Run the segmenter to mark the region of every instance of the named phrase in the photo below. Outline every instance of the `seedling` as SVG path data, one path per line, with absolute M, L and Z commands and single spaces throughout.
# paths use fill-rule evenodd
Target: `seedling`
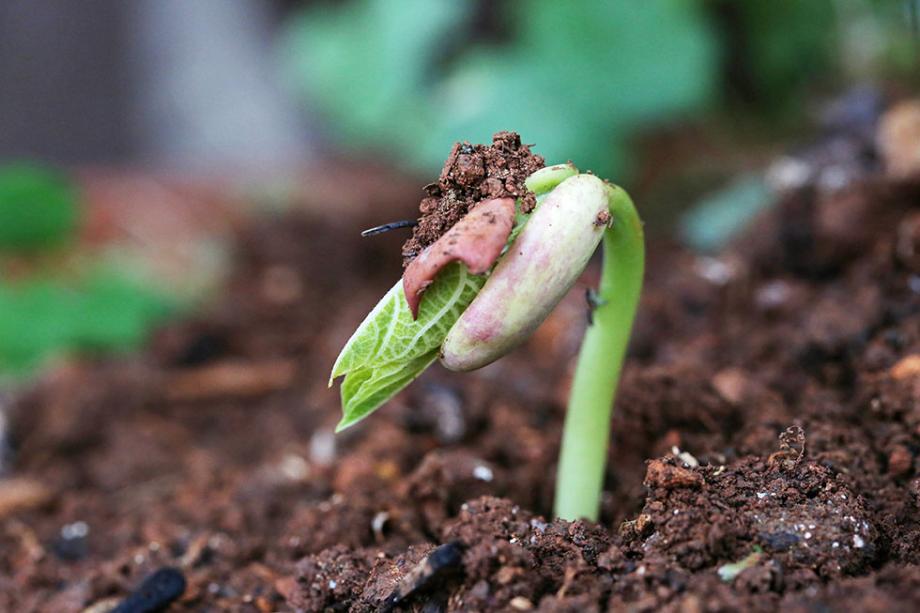
M 564 429 L 556 489 L 555 513 L 564 519 L 597 518 L 609 437 L 611 409 L 642 285 L 644 265 L 644 229 L 627 192 L 590 174 L 580 174 L 571 163 L 543 168 L 526 179 L 525 187 L 537 196 L 537 207 L 527 215 L 521 209 L 521 199 L 501 198 L 484 200 L 409 264 L 402 278 L 375 307 L 346 344 L 333 367 L 330 380 L 345 375 L 341 390 L 343 413 L 337 432 L 354 424 L 374 411 L 438 359 L 450 370 L 469 371 L 490 364 L 527 339 L 575 283 L 602 239 L 604 244 L 602 274 L 599 289 L 589 293 L 590 322 L 579 354 Z

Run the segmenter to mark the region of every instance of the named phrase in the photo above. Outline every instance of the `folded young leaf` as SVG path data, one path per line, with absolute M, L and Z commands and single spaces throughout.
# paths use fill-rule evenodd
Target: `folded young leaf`
M 443 269 L 425 293 L 425 299 L 421 302 L 417 319 L 413 319 L 403 289 L 402 281 L 397 282 L 368 315 L 346 344 L 333 367 L 329 384 L 337 377 L 346 375 L 341 390 L 343 417 L 337 428 L 341 430 L 366 417 L 418 376 L 437 358 L 440 346 L 452 326 L 475 297 L 485 281 L 485 277 L 471 275 L 461 263 L 451 263 Z
M 407 362 L 393 362 L 369 368 L 362 368 L 348 373 L 342 385 L 343 416 L 336 428 L 338 432 L 356 423 L 371 413 L 414 380 L 438 358 L 438 349 Z

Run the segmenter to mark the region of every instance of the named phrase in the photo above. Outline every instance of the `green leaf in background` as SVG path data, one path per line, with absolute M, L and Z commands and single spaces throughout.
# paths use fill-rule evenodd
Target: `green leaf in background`
M 679 233 L 684 242 L 695 250 L 703 252 L 715 252 L 720 250 L 747 228 L 759 213 L 772 203 L 773 197 L 763 178 L 758 175 L 742 175 L 723 188 L 705 197 L 682 216 L 679 227 Z
M 432 52 L 456 34 L 456 24 L 466 22 L 472 8 L 469 3 L 451 0 L 359 0 L 333 5 L 325 4 L 303 12 L 290 23 L 284 44 L 285 68 L 294 86 L 304 97 L 317 104 L 336 126 L 340 137 L 354 146 L 363 146 L 369 141 L 405 153 L 434 119 L 429 102 L 414 94 L 427 89 Z M 443 156 L 449 146 L 438 154 Z
M 421 170 L 437 171 L 454 141 L 488 142 L 495 131 L 509 129 L 519 132 L 549 159 L 567 159 L 575 150 L 586 167 L 602 174 L 622 174 L 626 139 L 637 127 L 700 106 L 713 90 L 716 67 L 715 44 L 706 25 L 703 3 L 678 0 L 631 2 L 533 0 L 485 6 L 457 0 L 352 0 L 334 5 L 324 4 L 310 7 L 289 24 L 283 52 L 288 74 L 308 102 L 332 121 L 338 136 L 354 147 L 377 147 Z M 513 27 L 510 39 L 497 46 L 475 38 L 473 18 L 476 11 L 500 11 Z
M 60 244 L 72 236 L 76 228 L 78 218 L 76 189 L 66 176 L 56 171 L 38 166 L 22 163 L 0 166 L 0 250 L 15 251 L 32 251 Z
M 403 290 L 401 280 L 385 295 L 361 324 L 346 344 L 333 366 L 330 381 L 345 374 L 341 389 L 343 417 L 337 428 L 339 431 L 361 420 L 379 407 L 418 376 L 437 358 L 439 348 L 450 329 L 480 290 L 486 278 L 470 274 L 462 264 L 454 263 L 444 268 L 435 281 L 426 291 L 420 306 L 418 320 L 413 320 Z
M 0 376 L 26 376 L 58 354 L 79 351 L 123 351 L 135 349 L 143 342 L 152 326 L 162 321 L 177 309 L 174 301 L 123 272 L 98 266 L 80 279 L 66 281 L 55 277 L 38 277 L 14 283 L 8 282 L 0 284 Z
M 782 2 L 738 2 L 734 7 L 743 20 L 749 49 L 750 73 L 759 97 L 767 107 L 795 102 L 796 94 L 833 74 L 838 32 L 836 25 L 839 16 L 837 10 L 849 4 L 856 9 L 862 2 L 838 3 L 827 0 L 786 0 Z

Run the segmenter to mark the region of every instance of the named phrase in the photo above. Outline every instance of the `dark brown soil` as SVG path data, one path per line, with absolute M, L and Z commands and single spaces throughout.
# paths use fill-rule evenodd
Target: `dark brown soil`
M 837 193 L 802 190 L 791 194 L 738 245 L 717 257 L 701 257 L 661 244 L 651 245 L 648 283 L 617 405 L 600 523 L 548 521 L 556 457 L 571 365 L 586 322 L 582 287 L 576 288 L 526 346 L 488 368 L 461 376 L 435 367 L 371 419 L 337 437 L 331 433 L 339 417 L 338 394 L 325 388 L 329 366 L 356 324 L 392 282 L 400 263 L 377 241 L 351 239 L 368 215 L 345 224 L 301 214 L 254 223 L 242 233 L 235 278 L 216 306 L 197 319 L 165 329 L 141 356 L 63 364 L 10 405 L 11 478 L 0 482 L 0 611 L 104 611 L 122 601 L 156 570 L 178 568 L 188 584 L 172 611 L 721 611 L 913 611 L 920 607 L 920 227 L 920 181 L 872 178 Z M 175 580 L 153 595 L 165 599 Z
M 521 198 L 521 208 L 526 214 L 532 210 L 536 202 L 534 194 L 525 189 L 524 182 L 529 175 L 544 166 L 544 159 L 530 151 L 529 145 L 522 144 L 518 133 L 503 131 L 495 134 L 491 145 L 471 144 L 467 142 L 455 143 L 436 182 L 425 187 L 426 197 L 422 199 L 419 209 L 422 214 L 411 236 L 403 246 L 402 251 L 405 266 L 415 258 L 422 250 L 436 241 L 464 216 L 468 210 L 482 200 L 498 198 Z

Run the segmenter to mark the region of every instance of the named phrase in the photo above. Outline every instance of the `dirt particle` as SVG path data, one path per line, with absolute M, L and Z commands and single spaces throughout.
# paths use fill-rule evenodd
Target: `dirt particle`
M 699 488 L 703 483 L 703 477 L 692 470 L 678 466 L 668 462 L 667 458 L 664 460 L 653 460 L 649 461 L 645 480 L 645 484 L 650 487 L 658 487 L 666 489 L 685 488 Z
M 0 519 L 21 511 L 39 508 L 50 502 L 55 495 L 49 488 L 39 481 L 28 478 L 8 478 L 0 480 Z
M 920 378 L 920 354 L 916 354 L 905 357 L 895 364 L 891 369 L 891 376 L 897 380 L 903 380 Z
M 180 570 L 170 567 L 166 567 L 158 570 L 142 582 L 140 586 L 133 593 L 114 609 L 111 613 L 150 613 L 164 609 L 172 602 L 180 597 L 186 590 L 186 579 Z
M 907 474 L 912 469 L 913 463 L 913 456 L 908 448 L 904 445 L 898 444 L 889 452 L 888 459 L 888 465 L 889 473 L 895 476 L 899 476 Z
M 434 583 L 441 580 L 458 569 L 462 561 L 462 549 L 459 543 L 453 542 L 439 546 L 433 550 L 404 576 L 394 591 L 387 599 L 384 606 L 384 610 L 389 610 L 419 591 L 429 587 Z
M 748 379 L 744 372 L 736 368 L 728 368 L 718 372 L 713 378 L 712 383 L 713 387 L 723 399 L 735 406 L 740 405 L 744 398 Z
M 768 464 L 773 465 L 778 463 L 783 469 L 790 470 L 794 468 L 805 455 L 806 447 L 806 437 L 803 429 L 799 426 L 791 426 L 779 435 L 780 450 L 772 454 L 767 460 Z

